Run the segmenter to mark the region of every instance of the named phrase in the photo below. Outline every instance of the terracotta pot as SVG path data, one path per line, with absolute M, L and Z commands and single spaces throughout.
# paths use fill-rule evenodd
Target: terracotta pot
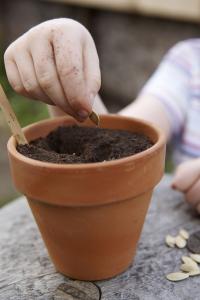
M 33 160 L 24 156 L 17 152 L 15 139 L 11 137 L 8 142 L 8 148 L 12 177 L 17 189 L 26 196 L 47 248 L 57 270 L 70 277 L 82 280 L 97 280 L 109 278 L 123 271 L 131 264 L 147 211 L 154 186 L 159 182 L 163 174 L 165 155 L 165 140 L 163 134 L 157 129 L 151 125 L 135 119 L 111 115 L 101 117 L 101 128 L 123 129 L 146 134 L 155 143 L 152 147 L 138 154 L 114 161 L 73 165 L 61 165 Z M 45 135 L 60 125 L 70 125 L 76 123 L 70 116 L 46 120 L 26 127 L 24 131 L 28 141 Z M 92 126 L 89 120 L 81 126 Z

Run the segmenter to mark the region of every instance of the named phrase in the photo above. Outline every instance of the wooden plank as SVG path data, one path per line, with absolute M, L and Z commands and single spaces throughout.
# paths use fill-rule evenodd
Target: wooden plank
M 165 176 L 160 184 L 154 193 L 151 205 L 147 216 L 134 261 L 127 271 L 109 280 L 101 281 L 95 283 L 74 281 L 57 273 L 49 257 L 27 204 L 24 197 L 0 209 L 0 300 L 45 300 L 49 299 L 60 300 L 68 299 L 73 300 L 79 299 L 84 300 L 151 300 L 160 299 L 164 300 L 185 299 L 199 299 L 199 278 L 198 276 L 176 283 L 170 282 L 166 280 L 165 275 L 178 269 L 181 263 L 181 256 L 190 252 L 185 249 L 171 249 L 166 246 L 164 241 L 166 233 L 174 235 L 178 233 L 179 229 L 183 227 L 191 232 L 198 230 L 200 223 L 200 219 L 188 206 L 183 200 L 183 195 L 170 189 L 171 176 Z
M 45 0 L 43 1 L 58 2 L 69 4 L 89 7 L 96 8 L 108 9 L 125 12 L 136 12 L 138 13 L 152 16 L 167 17 L 174 19 L 186 20 L 191 21 L 195 21 L 200 22 L 200 0 L 168 0 L 164 1 L 156 0 L 114 0 L 116 1 L 110 0 Z

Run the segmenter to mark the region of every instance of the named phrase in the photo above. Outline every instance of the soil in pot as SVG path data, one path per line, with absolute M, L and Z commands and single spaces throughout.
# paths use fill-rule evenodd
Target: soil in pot
M 82 127 L 75 125 L 71 126 L 62 126 L 51 132 L 45 137 L 34 140 L 29 143 L 29 145 L 18 145 L 17 150 L 22 154 L 30 158 L 42 161 L 61 164 L 87 163 L 107 161 L 113 160 L 129 156 L 143 151 L 149 148 L 153 145 L 152 141 L 146 136 L 142 134 L 121 130 L 106 129 L 91 127 Z

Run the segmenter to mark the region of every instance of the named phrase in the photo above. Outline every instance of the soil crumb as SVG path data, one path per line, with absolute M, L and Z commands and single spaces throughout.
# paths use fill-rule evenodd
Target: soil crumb
M 147 149 L 153 145 L 149 138 L 142 134 L 129 132 L 124 130 L 117 130 L 87 127 L 80 127 L 76 125 L 72 126 L 62 126 L 51 132 L 45 138 L 39 138 L 30 142 L 29 145 L 18 145 L 17 150 L 22 154 L 28 157 L 36 160 L 54 163 L 63 164 L 90 163 L 106 161 L 109 161 L 125 157 L 138 153 Z

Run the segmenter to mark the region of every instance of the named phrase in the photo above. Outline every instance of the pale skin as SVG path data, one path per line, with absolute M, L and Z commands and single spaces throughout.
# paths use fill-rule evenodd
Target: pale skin
M 14 90 L 18 93 L 34 99 L 42 101 L 50 105 L 51 114 L 55 116 L 58 115 L 69 114 L 80 121 L 84 121 L 89 115 L 93 109 L 99 113 L 108 113 L 98 94 L 101 83 L 101 79 L 98 55 L 92 38 L 88 31 L 79 23 L 70 19 L 57 19 L 48 21 L 34 27 L 19 38 L 9 46 L 5 53 L 4 59 L 8 79 Z M 143 95 L 119 112 L 121 115 L 140 118 L 150 122 L 160 127 L 164 132 L 168 141 L 171 137 L 171 129 L 167 114 L 159 101 L 149 95 Z M 181 164 L 176 170 L 172 184 L 172 187 L 184 193 L 187 201 L 200 212 L 200 158 L 193 159 Z

